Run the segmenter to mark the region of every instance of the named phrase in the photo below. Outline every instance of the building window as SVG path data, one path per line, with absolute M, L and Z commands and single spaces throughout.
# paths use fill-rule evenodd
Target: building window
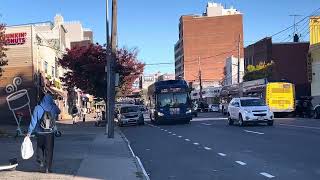
M 58 61 L 56 58 L 55 65 L 55 76 L 56 78 L 59 77 L 59 70 L 58 65 Z
M 53 71 L 51 73 L 52 77 L 56 78 L 54 77 L 56 77 L 55 74 L 55 67 L 53 65 L 51 70 Z
M 44 69 L 45 73 L 48 73 L 48 62 L 46 60 L 44 63 Z

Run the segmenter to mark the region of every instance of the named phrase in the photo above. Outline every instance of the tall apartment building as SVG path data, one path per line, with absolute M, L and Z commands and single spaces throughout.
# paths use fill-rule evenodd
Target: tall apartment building
M 199 69 L 201 69 L 202 82 L 208 86 L 217 85 L 224 77 L 223 72 L 226 58 L 232 56 L 238 56 L 238 49 L 240 49 L 240 56 L 243 57 L 243 22 L 242 14 L 235 9 L 234 8 L 226 9 L 220 4 L 212 3 L 207 3 L 206 12 L 201 15 L 185 15 L 181 16 L 179 26 L 179 39 L 175 45 L 174 49 L 175 55 L 175 74 L 176 78 L 182 78 L 194 84 L 198 84 Z

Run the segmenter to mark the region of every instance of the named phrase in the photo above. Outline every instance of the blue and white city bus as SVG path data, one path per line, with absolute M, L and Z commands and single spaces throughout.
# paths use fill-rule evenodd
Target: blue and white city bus
M 151 121 L 158 123 L 163 123 L 178 122 L 189 123 L 192 118 L 191 108 L 192 104 L 191 103 L 189 87 L 186 81 L 182 80 L 169 80 L 165 81 L 159 81 L 149 86 L 148 91 L 148 99 L 149 113 Z

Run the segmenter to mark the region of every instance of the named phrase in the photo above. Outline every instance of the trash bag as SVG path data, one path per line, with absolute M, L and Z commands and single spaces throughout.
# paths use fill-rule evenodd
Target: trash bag
M 28 159 L 32 157 L 34 153 L 33 146 L 31 141 L 29 137 L 27 135 L 24 139 L 24 140 L 21 146 L 21 155 L 23 159 Z

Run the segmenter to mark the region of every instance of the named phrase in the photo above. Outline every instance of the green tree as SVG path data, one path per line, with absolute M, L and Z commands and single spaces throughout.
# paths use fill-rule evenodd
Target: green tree
M 4 24 L 0 24 L 0 76 L 1 78 L 3 71 L 4 73 L 3 66 L 4 66 L 8 64 L 7 60 L 5 59 L 6 55 L 5 52 L 7 49 L 5 47 L 5 26 Z
M 255 66 L 251 65 L 248 65 L 245 73 L 243 79 L 244 81 L 248 81 L 260 79 L 265 78 L 270 79 L 272 76 L 272 72 L 274 64 L 275 63 L 272 62 L 268 63 L 261 63 Z

